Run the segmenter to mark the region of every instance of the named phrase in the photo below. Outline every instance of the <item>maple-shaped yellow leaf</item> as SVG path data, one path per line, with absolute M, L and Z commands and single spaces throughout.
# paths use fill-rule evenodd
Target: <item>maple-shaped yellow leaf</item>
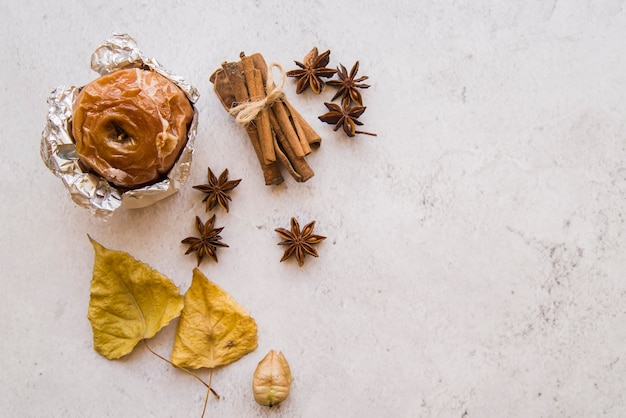
M 130 353 L 138 342 L 152 337 L 172 320 L 179 316 L 183 305 L 183 298 L 178 287 L 169 279 L 146 264 L 135 259 L 129 253 L 107 249 L 89 237 L 95 251 L 95 257 L 88 312 L 88 318 L 92 325 L 95 351 L 110 359 L 116 359 Z
M 179 321 L 171 359 L 174 364 L 180 367 L 186 367 L 195 369 L 204 367 L 213 368 L 231 363 L 254 350 L 257 346 L 257 326 L 254 320 L 245 309 L 240 306 L 231 296 L 217 285 L 206 278 L 200 270 L 194 268 L 192 282 L 184 298 L 184 307 Z

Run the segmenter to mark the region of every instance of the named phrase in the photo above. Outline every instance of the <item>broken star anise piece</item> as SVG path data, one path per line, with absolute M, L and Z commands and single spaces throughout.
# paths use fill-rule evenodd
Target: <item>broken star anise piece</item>
M 218 180 L 209 166 L 208 171 L 208 177 L 209 183 L 207 184 L 193 186 L 193 188 L 202 192 L 207 193 L 207 195 L 203 200 L 206 204 L 206 210 L 207 212 L 214 208 L 218 203 L 227 213 L 229 210 L 229 201 L 233 201 L 232 200 L 228 193 L 240 184 L 241 179 L 228 181 L 228 168 L 223 171 Z
M 280 261 L 284 261 L 294 255 L 297 261 L 299 266 L 303 266 L 306 253 L 317 258 L 318 254 L 316 250 L 312 245 L 317 244 L 327 238 L 319 235 L 312 234 L 315 225 L 315 221 L 308 223 L 300 232 L 300 227 L 298 222 L 293 216 L 291 219 L 291 232 L 283 228 L 274 229 L 280 236 L 284 240 L 277 244 L 287 246 Z
M 341 126 L 348 137 L 353 137 L 357 134 L 364 134 L 374 136 L 378 136 L 373 133 L 355 130 L 357 125 L 364 125 L 358 119 L 367 108 L 363 106 L 351 106 L 350 104 L 351 100 L 349 96 L 343 98 L 341 106 L 334 103 L 325 102 L 324 104 L 328 109 L 330 111 L 318 117 L 321 121 L 335 125 L 334 130 L 337 131 Z
M 215 214 L 204 224 L 197 215 L 196 217 L 196 225 L 197 229 L 200 234 L 200 238 L 196 237 L 188 237 L 181 241 L 181 243 L 189 245 L 189 247 L 185 253 L 187 255 L 193 252 L 196 252 L 197 260 L 197 265 L 199 266 L 204 256 L 206 255 L 214 259 L 215 262 L 218 262 L 216 253 L 217 247 L 227 247 L 229 246 L 221 241 L 222 237 L 219 235 L 223 228 L 213 228 L 215 218 Z
M 350 97 L 353 102 L 361 106 L 363 105 L 362 97 L 358 89 L 365 89 L 370 87 L 370 85 L 361 83 L 369 78 L 368 76 L 362 76 L 358 78 L 355 78 L 359 68 L 359 61 L 356 62 L 348 75 L 347 69 L 340 63 L 337 73 L 339 80 L 333 80 L 326 82 L 327 85 L 339 88 L 335 95 L 331 100 L 333 101 L 338 98 Z
M 304 58 L 304 62 L 294 61 L 301 69 L 297 69 L 289 71 L 285 74 L 289 77 L 295 77 L 299 78 L 296 87 L 296 94 L 304 92 L 309 86 L 314 93 L 320 94 L 324 83 L 321 79 L 321 77 L 329 78 L 335 74 L 337 70 L 326 67 L 330 59 L 330 50 L 325 51 L 320 55 L 316 46 Z

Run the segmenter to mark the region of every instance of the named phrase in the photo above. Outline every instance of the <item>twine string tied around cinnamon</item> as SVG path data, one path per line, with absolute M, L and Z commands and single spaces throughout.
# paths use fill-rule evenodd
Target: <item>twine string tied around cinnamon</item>
M 230 109 L 229 114 L 235 117 L 235 121 L 241 125 L 247 125 L 254 120 L 263 109 L 270 107 L 277 101 L 284 97 L 284 93 L 283 88 L 286 76 L 284 70 L 280 64 L 272 63 L 268 66 L 266 88 L 267 93 L 266 97 L 261 98 L 257 100 L 251 100 L 240 104 Z M 273 68 L 277 68 L 280 72 L 280 79 L 278 85 L 275 85 L 273 79 Z

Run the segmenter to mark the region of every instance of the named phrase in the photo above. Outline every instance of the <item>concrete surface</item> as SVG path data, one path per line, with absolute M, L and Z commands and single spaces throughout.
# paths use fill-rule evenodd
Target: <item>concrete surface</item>
M 124 360 L 108 361 L 93 351 L 90 325 L 86 318 L 93 256 L 87 233 L 109 248 L 127 251 L 167 275 L 185 291 L 195 263 L 179 240 L 193 233 L 195 215 L 206 217 L 201 195 L 190 186 L 205 182 L 206 166 L 244 180 L 234 192 L 229 215 L 217 210 L 217 222 L 229 247 L 219 251 L 219 263 L 204 263 L 201 270 L 248 309 L 259 325 L 259 348 L 238 362 L 214 372 L 212 383 L 223 399 L 209 401 L 207 417 L 626 417 L 626 238 L 624 234 L 626 191 L 626 14 L 623 1 L 395 1 L 209 2 L 47 1 L 4 1 L 0 7 L 2 99 L 0 133 L 2 302 L 0 306 L 0 415 L 8 417 L 199 417 L 205 393 L 201 384 L 139 348 Z M 49 91 L 61 84 L 81 85 L 95 78 L 88 61 L 93 49 L 114 31 L 131 33 L 145 53 L 189 79 L 201 91 L 199 136 L 190 180 L 179 194 L 146 209 L 117 213 L 105 224 L 71 202 L 64 188 L 39 159 L 39 145 Z M 280 187 L 265 187 L 246 136 L 221 107 L 207 78 L 224 61 L 257 51 L 290 69 L 312 46 L 331 50 L 331 65 L 361 63 L 361 73 L 369 76 L 372 87 L 364 92 L 364 128 L 379 134 L 350 139 L 317 120 L 332 93 L 296 95 L 293 79 L 285 84 L 288 98 L 324 137 L 322 147 L 307 159 L 317 175 L 302 185 L 288 179 Z M 290 399 L 273 410 L 255 404 L 250 387 L 254 367 L 270 349 L 282 350 L 292 366 L 294 380 Z M 290 216 L 317 221 L 316 231 L 329 238 L 318 247 L 320 255 L 299 268 L 294 261 L 279 263 L 282 252 L 274 228 L 288 225 Z M 150 342 L 155 350 L 169 357 L 175 327 L 173 323 Z

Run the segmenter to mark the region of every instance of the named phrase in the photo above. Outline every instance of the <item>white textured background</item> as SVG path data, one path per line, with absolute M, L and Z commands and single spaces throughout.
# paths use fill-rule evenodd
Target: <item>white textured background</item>
M 185 291 L 195 263 L 179 240 L 193 233 L 194 216 L 206 217 L 200 195 L 191 185 L 205 183 L 206 166 L 244 180 L 232 194 L 231 213 L 216 212 L 229 248 L 219 251 L 219 264 L 204 262 L 202 270 L 249 310 L 259 325 L 259 349 L 214 374 L 214 387 L 223 397 L 207 406 L 210 417 L 626 417 L 626 210 L 626 10 L 619 0 L 438 1 L 166 1 L 3 1 L 0 6 L 2 96 L 0 100 L 1 281 L 0 328 L 0 415 L 8 417 L 199 417 L 205 393 L 201 384 L 150 355 L 141 345 L 122 361 L 108 361 L 93 351 L 90 325 L 86 318 L 93 256 L 87 233 L 109 248 L 127 251 L 169 276 Z M 119 212 L 106 224 L 70 202 L 61 182 L 46 170 L 39 156 L 40 133 L 45 122 L 47 94 L 58 85 L 84 85 L 96 76 L 89 68 L 90 52 L 114 31 L 130 32 L 144 52 L 190 80 L 201 91 L 199 136 L 190 180 L 182 192 L 145 210 Z M 349 139 L 317 120 L 332 93 L 296 95 L 293 80 L 287 82 L 287 97 L 325 138 L 322 147 L 307 159 L 317 175 L 304 185 L 288 179 L 279 187 L 265 187 L 247 136 L 222 109 L 207 78 L 225 60 L 237 60 L 240 51 L 256 52 L 291 69 L 314 46 L 331 50 L 331 65 L 361 63 L 361 74 L 369 75 L 372 87 L 364 92 L 364 128 L 380 136 Z M 292 366 L 294 378 L 290 399 L 272 411 L 255 404 L 249 385 L 256 363 L 272 348 L 283 351 Z M 320 259 L 308 258 L 303 269 L 294 262 L 278 263 L 282 253 L 274 227 L 287 226 L 290 216 L 317 221 L 316 231 L 329 237 L 319 247 Z M 153 347 L 166 356 L 171 352 L 174 323 L 152 340 Z

